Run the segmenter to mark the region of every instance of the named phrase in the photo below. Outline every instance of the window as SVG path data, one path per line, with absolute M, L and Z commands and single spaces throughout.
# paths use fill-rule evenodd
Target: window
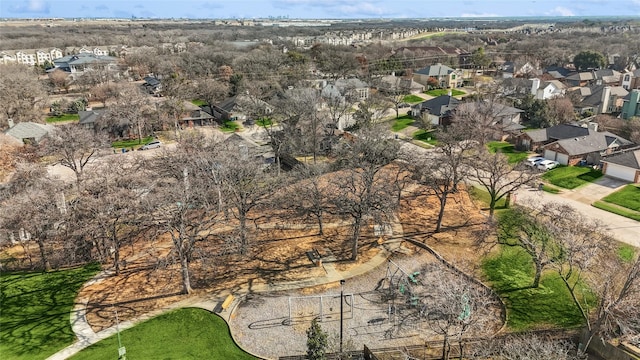
M 630 76 L 628 73 L 626 76 L 625 74 L 624 81 L 629 81 L 630 80 Z

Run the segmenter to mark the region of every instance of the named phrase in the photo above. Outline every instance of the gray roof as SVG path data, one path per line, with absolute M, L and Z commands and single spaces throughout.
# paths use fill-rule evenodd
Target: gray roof
M 115 63 L 117 60 L 117 58 L 109 56 L 97 55 L 90 53 L 81 53 L 77 54 L 69 55 L 54 60 L 54 64 L 59 65 L 67 64 L 72 65 L 86 64 L 95 63 L 104 63 L 106 62 L 111 63 Z
M 350 88 L 355 89 L 368 88 L 369 86 L 368 84 L 356 78 L 352 78 L 348 79 L 340 79 L 336 80 L 335 85 L 342 93 L 345 89 L 349 89 Z
M 593 73 L 591 72 L 578 72 L 580 73 L 575 73 L 570 75 L 565 78 L 568 80 L 573 80 L 584 81 L 593 80 L 594 78 Z
M 33 138 L 37 142 L 47 135 L 47 134 L 54 129 L 51 125 L 47 125 L 30 122 L 22 122 L 17 124 L 9 129 L 5 131 L 5 134 L 21 141 L 24 139 L 29 139 Z
M 471 111 L 483 110 L 490 106 L 493 116 L 499 117 L 503 116 L 514 115 L 519 113 L 523 113 L 525 111 L 498 103 L 479 102 L 475 102 L 466 102 L 459 104 L 458 108 L 462 110 Z
M 86 124 L 95 124 L 96 120 L 98 120 L 102 114 L 101 112 L 95 111 L 80 111 L 78 112 L 79 118 L 79 124 L 83 125 Z
M 525 133 L 535 142 L 543 142 L 549 140 L 558 140 L 586 136 L 595 131 L 586 127 L 582 127 L 577 125 L 565 124 L 560 124 L 547 128 L 528 131 Z
M 615 154 L 613 154 L 602 159 L 602 163 L 603 162 L 611 163 L 624 166 L 635 169 L 640 169 L 640 149 L 633 151 L 627 151 Z
M 437 65 L 428 66 L 422 69 L 416 71 L 415 73 L 418 74 L 430 76 L 445 76 L 455 71 L 455 70 L 447 66 L 440 64 L 435 64 Z
M 553 143 L 546 145 L 545 148 L 552 148 L 555 143 L 559 144 L 562 148 L 566 150 L 569 155 L 579 155 L 603 151 L 609 148 L 616 148 L 622 145 L 627 145 L 631 143 L 627 140 L 607 132 L 591 132 L 589 135 L 559 140 Z
M 590 88 L 591 94 L 584 99 L 580 104 L 583 105 L 596 106 L 602 104 L 602 94 L 606 86 L 604 85 L 597 85 Z M 628 95 L 628 91 L 620 86 L 610 86 L 610 94 L 615 95 L 621 98 L 623 98 Z
M 420 103 L 416 105 L 419 109 L 427 110 L 429 114 L 437 116 L 441 116 L 449 111 L 453 110 L 460 102 L 459 100 L 451 96 L 443 95 Z

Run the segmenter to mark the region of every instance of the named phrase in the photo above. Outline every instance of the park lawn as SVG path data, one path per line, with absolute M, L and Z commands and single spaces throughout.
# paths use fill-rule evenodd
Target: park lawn
M 191 103 L 197 106 L 201 106 L 200 107 L 207 105 L 206 101 L 199 99 L 194 99 L 190 101 L 192 102 Z
M 413 139 L 435 146 L 437 144 L 437 140 L 434 131 L 426 131 L 422 129 L 420 129 L 413 133 L 412 136 Z
M 80 268 L 48 272 L 18 273 L 5 273 L 0 275 L 0 357 L 4 360 L 20 360 L 45 359 L 54 353 L 73 343 L 76 339 L 70 325 L 70 315 L 77 293 L 83 284 L 97 273 L 100 269 L 99 265 L 93 264 Z
M 602 171 L 593 169 L 590 167 L 560 166 L 544 173 L 542 178 L 548 182 L 556 186 L 567 189 L 573 189 L 577 187 L 594 181 L 603 176 Z
M 584 322 L 579 310 L 575 305 L 561 278 L 554 271 L 547 271 L 543 273 L 540 284 L 538 288 L 530 288 L 534 278 L 535 270 L 531 258 L 521 248 L 504 246 L 500 248 L 499 253 L 488 257 L 483 261 L 482 268 L 489 282 L 502 298 L 507 308 L 507 325 L 511 330 L 520 331 L 539 329 L 545 329 L 550 327 L 565 328 L 581 327 Z M 594 296 L 589 291 L 581 300 L 590 303 L 594 302 Z
M 47 123 L 68 122 L 73 121 L 79 121 L 79 115 L 77 114 L 64 114 L 60 116 L 57 116 L 47 117 L 46 120 Z
M 525 152 L 516 151 L 514 145 L 507 142 L 496 141 L 492 141 L 487 144 L 488 149 L 491 153 L 495 153 L 499 152 L 503 154 L 508 158 L 508 163 L 513 164 L 518 163 L 524 160 L 528 157 L 528 154 Z
M 640 187 L 635 185 L 630 184 L 615 192 L 603 198 L 602 201 L 610 203 L 626 208 L 639 212 L 640 212 Z
M 395 120 L 392 126 L 392 131 L 397 132 L 404 129 L 409 126 L 413 124 L 415 121 L 410 115 L 405 115 L 400 117 Z
M 404 102 L 409 103 L 418 103 L 423 101 L 425 100 L 421 97 L 414 95 L 406 95 L 403 99 Z
M 460 96 L 466 94 L 464 91 L 456 90 L 458 89 L 431 89 L 433 90 L 426 91 L 424 92 L 428 95 L 436 97 L 439 96 L 448 95 L 450 90 L 451 92 L 451 96 Z
M 614 204 L 602 201 L 596 201 L 591 205 L 602 210 L 610 212 L 633 220 L 640 221 L 640 213 Z
M 257 359 L 243 351 L 233 342 L 227 325 L 222 318 L 203 309 L 193 308 L 185 308 L 172 311 L 139 324 L 120 333 L 121 344 L 126 348 L 126 357 L 132 359 Z M 112 360 L 117 358 L 118 342 L 116 334 L 83 350 L 69 359 L 76 360 Z
M 141 142 L 139 142 L 137 138 L 135 139 L 121 140 L 112 142 L 111 146 L 115 148 L 129 148 L 137 146 L 141 146 L 146 144 L 154 140 L 154 136 L 148 136 L 143 138 Z
M 490 203 L 490 197 L 489 193 L 483 188 L 473 186 L 468 189 L 470 195 L 472 198 L 481 202 L 487 206 L 486 211 Z M 505 197 L 503 197 L 497 201 L 495 206 L 496 214 L 500 210 L 506 209 L 506 201 Z
M 219 129 L 224 132 L 233 132 L 240 129 L 240 125 L 236 122 L 232 121 L 225 121 L 223 124 Z

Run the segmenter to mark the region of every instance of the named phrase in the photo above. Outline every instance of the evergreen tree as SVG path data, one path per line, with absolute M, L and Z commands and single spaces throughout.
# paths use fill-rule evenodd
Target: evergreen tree
M 323 331 L 317 319 L 313 319 L 313 320 L 309 329 L 307 329 L 307 358 L 310 360 L 322 360 L 326 359 L 326 354 L 325 354 L 328 343 L 328 338 L 327 334 Z

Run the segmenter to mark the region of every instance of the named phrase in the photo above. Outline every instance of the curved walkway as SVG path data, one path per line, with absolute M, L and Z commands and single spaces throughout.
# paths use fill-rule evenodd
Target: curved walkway
M 50 356 L 46 360 L 64 360 L 87 347 L 113 335 L 120 331 L 130 328 L 139 323 L 174 309 L 189 307 L 197 307 L 212 311 L 232 292 L 226 290 L 220 292 L 198 296 L 193 296 L 145 314 L 137 318 L 121 322 L 118 327 L 114 326 L 95 333 L 86 319 L 86 313 L 88 298 L 76 298 L 76 304 L 70 314 L 70 321 L 72 328 L 78 339 L 75 343 Z M 293 290 L 336 282 L 366 273 L 384 263 L 393 251 L 402 251 L 401 246 L 403 234 L 402 226 L 396 218 L 392 226 L 393 236 L 382 245 L 381 251 L 368 261 L 354 267 L 347 271 L 338 272 L 332 263 L 322 264 L 327 274 L 321 277 L 278 283 L 245 284 L 237 291 L 233 293 L 235 299 L 239 299 L 249 294 L 259 292 L 272 292 L 286 290 Z M 110 276 L 113 273 L 109 270 L 101 272 L 84 285 L 86 286 L 97 283 Z M 234 303 L 226 310 L 219 314 L 228 322 Z

